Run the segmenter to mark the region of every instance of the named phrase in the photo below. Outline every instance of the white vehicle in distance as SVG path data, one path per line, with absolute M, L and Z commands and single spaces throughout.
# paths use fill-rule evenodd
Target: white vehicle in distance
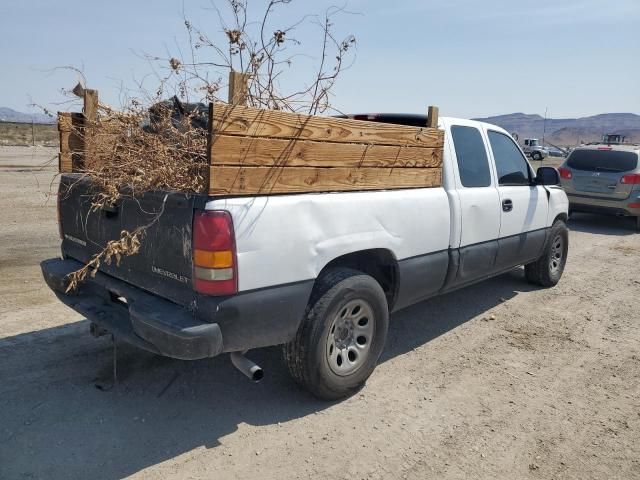
M 532 160 L 540 161 L 549 156 L 549 149 L 545 147 L 540 144 L 539 139 L 535 138 L 525 138 L 523 144 L 523 150 L 526 155 L 530 156 Z

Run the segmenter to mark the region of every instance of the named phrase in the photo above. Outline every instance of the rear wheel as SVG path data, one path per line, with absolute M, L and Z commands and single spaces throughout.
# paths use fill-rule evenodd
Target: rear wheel
M 564 221 L 558 219 L 551 228 L 544 248 L 543 253 L 539 259 L 529 264 L 525 265 L 525 274 L 528 281 L 532 283 L 546 287 L 551 287 L 556 285 L 561 278 L 566 262 L 568 250 L 568 230 Z
M 635 223 L 636 231 L 639 232 L 640 232 L 640 216 L 636 216 L 638 217 L 635 217 Z
M 389 316 L 386 298 L 383 290 L 375 279 L 358 271 L 345 268 L 337 268 L 327 272 L 319 278 L 305 315 L 294 340 L 283 348 L 284 359 L 293 378 L 317 397 L 324 399 L 338 399 L 352 394 L 361 388 L 374 370 L 386 340 Z

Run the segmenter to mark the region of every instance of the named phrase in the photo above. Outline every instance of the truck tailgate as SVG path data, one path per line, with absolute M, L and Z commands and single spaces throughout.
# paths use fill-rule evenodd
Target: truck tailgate
M 195 297 L 192 287 L 192 225 L 194 210 L 200 203 L 204 205 L 205 196 L 174 192 L 148 192 L 134 198 L 127 196 L 120 199 L 114 207 L 91 211 L 92 197 L 92 187 L 90 182 L 73 173 L 61 177 L 59 196 L 59 207 L 62 237 L 63 256 L 86 262 L 103 249 L 109 241 L 119 239 L 121 231 L 126 230 L 130 232 L 141 226 L 151 224 L 145 231 L 138 254 L 121 258 L 120 266 L 116 265 L 115 259 L 109 264 L 102 262 L 99 268 L 102 272 L 180 304 L 187 306 Z

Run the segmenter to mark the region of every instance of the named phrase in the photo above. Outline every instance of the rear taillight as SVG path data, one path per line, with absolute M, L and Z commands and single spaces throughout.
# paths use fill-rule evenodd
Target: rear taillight
M 630 175 L 625 175 L 621 178 L 620 183 L 625 184 L 640 184 L 640 174 L 628 174 Z
M 631 208 L 636 208 L 640 209 L 640 202 L 634 202 L 636 203 L 632 203 L 628 204 L 628 207 Z
M 570 179 L 572 178 L 572 174 L 570 170 L 562 167 L 558 169 L 558 170 L 560 174 L 561 178 L 566 179 Z
M 227 211 L 196 211 L 194 216 L 193 229 L 193 282 L 195 291 L 209 295 L 229 295 L 237 293 L 237 268 L 236 249 L 232 218 Z

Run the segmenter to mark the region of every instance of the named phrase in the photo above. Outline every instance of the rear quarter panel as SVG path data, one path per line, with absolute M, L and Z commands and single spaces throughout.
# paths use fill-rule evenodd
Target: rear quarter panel
M 238 260 L 239 291 L 244 291 L 307 280 L 316 278 L 324 266 L 337 257 L 356 251 L 377 248 L 387 249 L 399 260 L 447 249 L 449 243 L 450 221 L 449 201 L 443 187 L 420 189 L 270 196 L 221 199 L 208 202 L 205 208 L 230 211 L 234 223 Z

